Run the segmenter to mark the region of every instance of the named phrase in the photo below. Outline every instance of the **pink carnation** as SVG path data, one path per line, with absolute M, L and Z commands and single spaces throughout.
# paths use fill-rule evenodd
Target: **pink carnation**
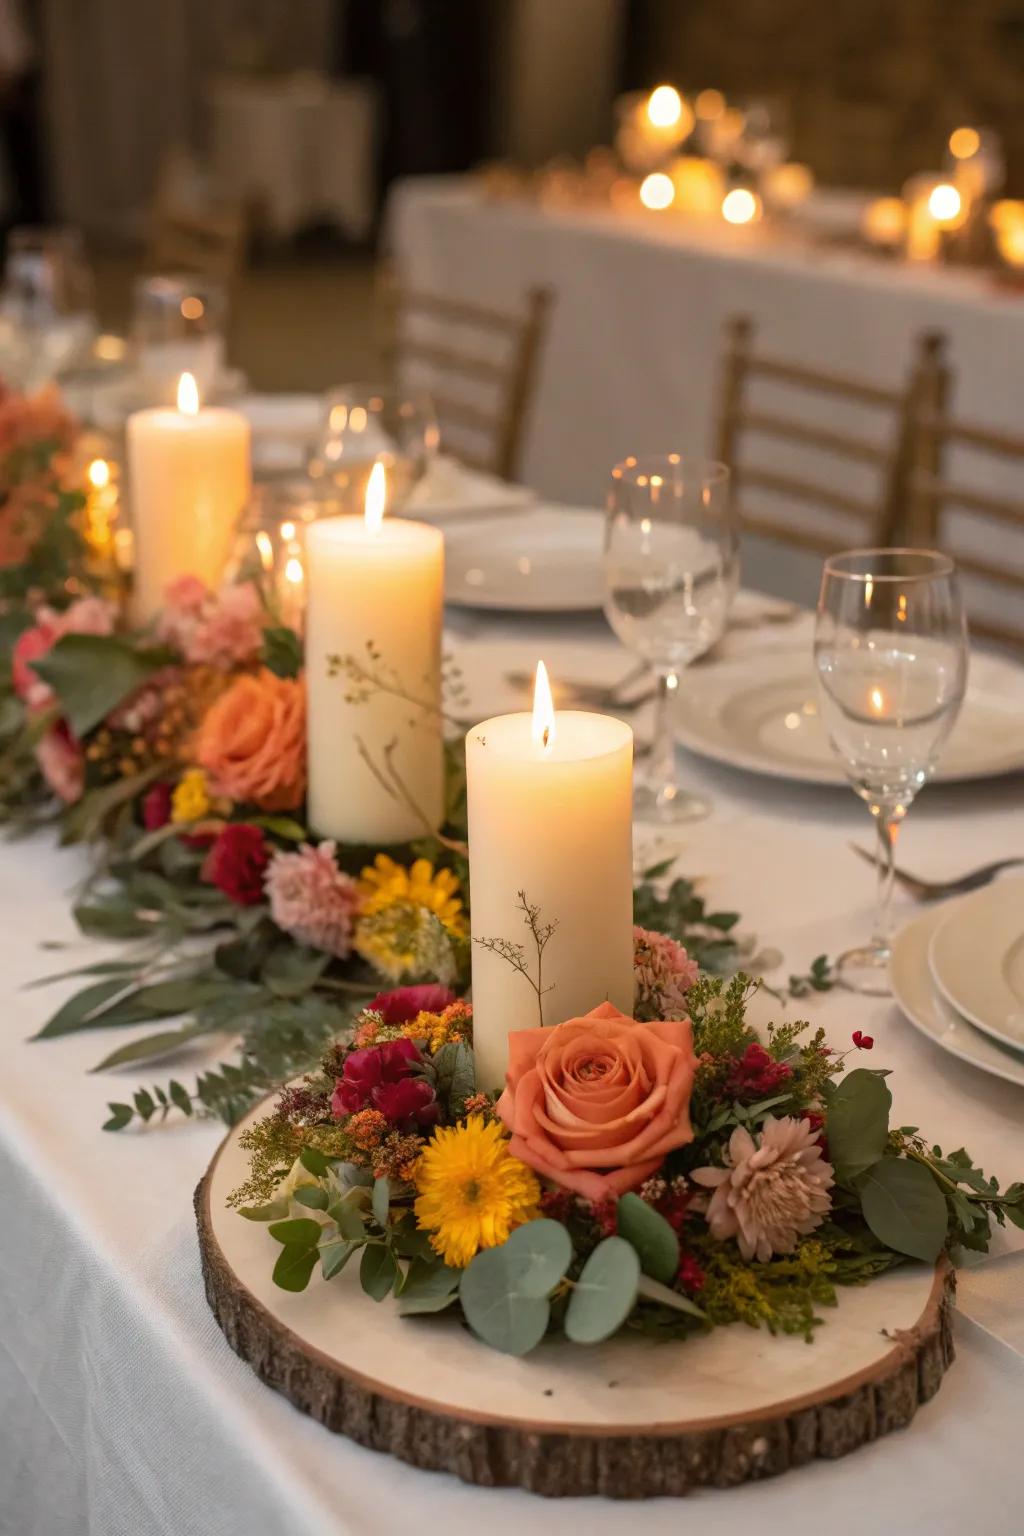
M 171 583 L 165 591 L 165 607 L 158 622 L 158 637 L 179 649 L 187 662 L 208 665 L 226 670 L 255 661 L 260 653 L 263 637 L 263 609 L 259 593 L 252 583 L 224 587 L 217 593 L 210 592 L 195 576 L 184 576 Z
M 266 872 L 264 882 L 273 920 L 284 931 L 301 943 L 340 958 L 346 958 L 351 950 L 353 920 L 359 905 L 357 883 L 337 866 L 334 841 L 325 841 L 316 846 L 305 844 L 296 852 L 276 852 Z
M 29 664 L 45 656 L 60 639 L 69 634 L 110 635 L 114 627 L 114 610 L 108 602 L 98 597 L 86 597 L 76 600 L 62 614 L 46 606 L 37 609 L 35 625 L 23 631 L 14 647 L 12 663 L 12 683 L 18 695 L 34 709 L 48 706 L 54 697 L 52 691 Z
M 635 992 L 634 1015 L 638 1020 L 674 1019 L 686 1016 L 686 994 L 696 981 L 699 974 L 699 966 L 689 956 L 684 946 L 666 935 L 634 926 L 634 974 Z
M 44 734 L 35 748 L 37 763 L 48 786 L 66 804 L 76 803 L 84 793 L 85 761 L 81 745 L 64 721 L 60 721 Z

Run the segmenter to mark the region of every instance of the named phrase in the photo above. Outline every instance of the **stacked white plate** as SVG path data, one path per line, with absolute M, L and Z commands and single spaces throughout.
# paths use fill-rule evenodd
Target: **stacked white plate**
M 894 997 L 909 1021 L 947 1051 L 997 1076 L 1024 1086 L 1024 876 L 1005 877 L 970 895 L 926 912 L 903 928 L 892 945 L 891 978 Z

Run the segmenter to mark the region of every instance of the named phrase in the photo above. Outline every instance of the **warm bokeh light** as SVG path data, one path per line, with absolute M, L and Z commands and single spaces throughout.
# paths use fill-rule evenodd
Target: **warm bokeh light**
M 286 563 L 284 574 L 287 581 L 294 586 L 301 586 L 304 580 L 304 572 L 302 562 L 298 557 L 291 556 Z
M 185 320 L 195 321 L 201 319 L 205 312 L 205 306 L 199 296 L 186 296 L 181 302 L 180 311 Z
M 675 190 L 675 206 L 685 213 L 700 216 L 716 216 L 720 209 L 725 188 L 725 180 L 723 170 L 711 160 L 693 156 L 684 156 L 676 158 L 671 167 L 671 174 Z
M 296 537 L 296 524 L 292 521 L 288 520 L 281 523 L 280 529 L 281 539 L 288 543 Z
M 364 505 L 364 518 L 367 529 L 372 533 L 377 533 L 381 529 L 385 510 L 387 490 L 384 464 L 379 461 L 374 464 L 367 481 Z
M 726 109 L 726 101 L 722 92 L 713 88 L 708 88 L 700 91 L 695 99 L 694 106 L 697 118 L 706 121 L 712 121 L 721 117 Z
M 555 734 L 555 714 L 551 689 L 546 667 L 543 661 L 538 660 L 535 682 L 532 722 L 532 740 L 547 752 L 553 743 Z
M 675 188 L 671 177 L 664 172 L 654 172 L 645 177 L 639 189 L 640 200 L 646 208 L 654 210 L 663 210 L 671 206 L 675 196 Z
M 111 475 L 110 465 L 105 459 L 97 458 L 90 463 L 87 470 L 88 479 L 92 487 L 99 490 L 109 486 Z
M 1024 224 L 996 227 L 994 232 L 997 249 L 1000 256 L 1007 265 L 1017 268 L 1024 267 Z
M 351 432 L 358 433 L 365 431 L 368 423 L 368 414 L 366 408 L 360 405 L 352 406 L 349 414 L 348 427 Z
M 989 215 L 989 223 L 994 230 L 1012 228 L 1018 228 L 1024 226 L 1024 200 L 1003 199 L 997 201 L 992 205 Z
M 180 413 L 191 416 L 198 414 L 199 408 L 199 396 L 196 381 L 193 375 L 187 371 L 182 374 L 178 384 L 177 397 L 177 408 Z
M 96 339 L 93 345 L 93 350 L 96 357 L 102 361 L 117 362 L 123 360 L 127 353 L 127 344 L 124 338 L 116 335 L 108 334 L 101 334 Z
M 669 85 L 660 85 L 652 91 L 647 104 L 647 116 L 651 124 L 660 128 L 669 128 L 680 122 L 683 110 L 682 98 L 677 90 Z
M 272 542 L 265 530 L 258 530 L 255 536 L 255 541 L 263 570 L 268 573 L 273 570 L 274 562 L 274 554 Z
M 876 245 L 895 245 L 901 242 L 905 235 L 907 222 L 907 208 L 902 199 L 894 196 L 875 199 L 865 208 L 861 222 L 861 232 L 867 240 Z
M 967 159 L 977 154 L 981 143 L 980 134 L 975 128 L 963 126 L 956 129 L 951 133 L 948 143 L 949 149 L 954 158 L 961 159 Z
M 871 711 L 877 716 L 881 717 L 885 715 L 887 710 L 887 704 L 885 695 L 882 689 L 875 687 L 870 690 L 869 699 Z
M 770 203 L 784 209 L 795 208 L 807 200 L 814 188 L 814 176 L 809 166 L 796 162 L 788 162 L 766 169 L 762 185 L 763 190 Z
M 742 225 L 749 224 L 760 216 L 761 207 L 760 200 L 753 192 L 746 188 L 734 188 L 726 194 L 721 206 L 722 217 L 731 225 Z
M 940 183 L 932 189 L 928 199 L 928 209 L 933 219 L 940 225 L 952 225 L 960 218 L 962 207 L 961 193 L 950 183 Z

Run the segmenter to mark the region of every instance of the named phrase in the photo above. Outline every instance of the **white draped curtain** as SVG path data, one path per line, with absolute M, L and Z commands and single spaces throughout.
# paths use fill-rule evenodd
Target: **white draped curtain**
M 168 146 L 202 147 L 205 133 L 203 102 L 208 76 L 226 68 L 329 68 L 334 63 L 332 29 L 341 24 L 341 0 L 40 0 L 40 54 L 44 80 L 48 177 L 56 216 L 94 232 L 134 233 L 149 202 L 161 153 Z

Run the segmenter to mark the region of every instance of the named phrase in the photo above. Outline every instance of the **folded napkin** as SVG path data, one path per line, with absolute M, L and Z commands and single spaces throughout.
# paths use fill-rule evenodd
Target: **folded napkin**
M 439 454 L 432 460 L 425 476 L 415 487 L 407 504 L 407 513 L 429 520 L 443 520 L 457 517 L 508 511 L 530 505 L 536 500 L 535 493 L 526 487 L 506 481 L 493 474 L 469 468 L 447 455 Z
M 957 1311 L 961 1320 L 980 1330 L 999 1345 L 1024 1361 L 1024 1248 L 979 1262 L 959 1271 L 957 1287 Z

